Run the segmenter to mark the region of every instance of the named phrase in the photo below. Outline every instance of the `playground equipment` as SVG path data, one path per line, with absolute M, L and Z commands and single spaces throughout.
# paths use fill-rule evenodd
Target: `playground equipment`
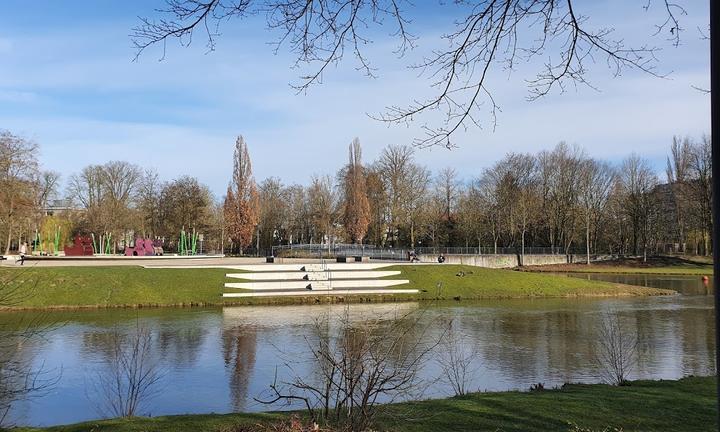
M 197 244 L 199 236 L 199 232 L 198 234 L 193 227 L 192 233 L 186 232 L 184 228 L 181 231 L 178 246 L 178 255 L 196 255 L 197 251 Z
M 44 232 L 47 236 L 44 241 L 39 232 L 36 231 L 36 239 L 34 240 L 33 251 L 41 255 L 46 255 L 57 256 L 60 250 L 61 236 L 61 228 L 57 226 L 48 232 Z
M 154 256 L 163 254 L 162 244 L 161 240 L 153 240 L 145 238 L 139 238 L 135 240 L 134 247 L 126 246 L 125 251 L 125 256 Z
M 112 233 L 106 233 L 98 237 L 97 242 L 94 233 L 91 234 L 93 250 L 95 254 L 104 254 L 109 255 L 113 253 Z

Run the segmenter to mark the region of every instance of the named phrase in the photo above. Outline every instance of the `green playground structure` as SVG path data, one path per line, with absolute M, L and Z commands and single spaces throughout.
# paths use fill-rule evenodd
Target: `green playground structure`
M 106 232 L 105 234 L 101 234 L 97 239 L 94 233 L 90 234 L 92 240 L 92 244 L 93 254 L 102 254 L 109 255 L 113 253 L 112 233 Z
M 196 255 L 197 251 L 197 245 L 199 235 L 193 227 L 192 233 L 186 232 L 184 226 L 181 231 L 178 246 L 178 255 Z

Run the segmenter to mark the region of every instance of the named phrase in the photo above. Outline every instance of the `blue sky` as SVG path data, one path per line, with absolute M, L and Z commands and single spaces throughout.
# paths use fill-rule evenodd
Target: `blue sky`
M 440 34 L 452 28 L 452 5 L 430 7 L 426 1 L 410 12 L 413 22 L 409 30 L 418 37 L 417 49 L 403 60 L 392 54 L 396 44 L 379 29 L 379 39 L 367 48 L 368 57 L 378 69 L 378 79 L 364 78 L 351 57 L 325 74 L 323 84 L 300 96 L 288 84 L 296 82 L 300 72 L 292 68 L 293 58 L 286 50 L 274 55 L 269 44 L 277 36 L 264 29 L 261 16 L 225 24 L 215 52 L 207 53 L 200 35 L 188 49 L 171 42 L 162 62 L 160 49 L 150 49 L 136 63 L 129 35 L 139 15 L 150 16 L 163 1 L 78 1 L 72 2 L 3 0 L 0 23 L 0 126 L 34 139 L 41 145 L 43 167 L 61 172 L 65 178 L 88 164 L 122 159 L 156 170 L 167 180 L 185 174 L 196 176 L 219 196 L 223 193 L 231 172 L 231 154 L 236 135 L 243 134 L 248 142 L 257 180 L 276 175 L 288 183 L 307 183 L 313 174 L 332 174 L 345 162 L 348 143 L 357 135 L 362 143 L 366 162 L 375 158 L 386 144 L 409 144 L 418 133 L 417 126 L 388 126 L 368 118 L 367 113 L 380 113 L 388 104 L 402 104 L 429 93 L 429 81 L 406 68 L 408 62 L 421 57 L 438 44 Z M 708 28 L 707 1 L 682 1 L 689 14 L 681 18 L 685 30 L 681 46 L 674 48 L 660 36 L 652 37 L 658 9 L 644 11 L 640 2 L 611 0 L 580 2 L 581 11 L 591 16 L 591 23 L 612 21 L 618 32 L 629 40 L 648 41 L 661 47 L 659 69 L 670 74 L 665 80 L 630 70 L 615 80 L 601 60 L 592 68 L 590 78 L 600 91 L 579 87 L 529 103 L 524 79 L 541 64 L 524 65 L 512 75 L 499 71 L 491 76 L 491 85 L 501 109 L 496 127 L 473 128 L 456 135 L 459 148 L 418 150 L 418 160 L 436 171 L 447 166 L 455 167 L 465 180 L 475 176 L 509 151 L 536 151 L 553 147 L 560 140 L 581 145 L 593 156 L 617 162 L 633 151 L 652 160 L 661 172 L 672 135 L 698 136 L 709 132 L 710 98 L 690 86 L 709 87 L 709 42 L 701 40 L 698 28 Z

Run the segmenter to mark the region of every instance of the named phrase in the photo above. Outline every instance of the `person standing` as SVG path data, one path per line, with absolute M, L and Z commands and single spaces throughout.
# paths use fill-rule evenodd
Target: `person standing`
M 20 260 L 21 266 L 24 265 L 25 256 L 27 252 L 27 243 L 25 242 L 23 242 L 20 247 L 19 250 Z

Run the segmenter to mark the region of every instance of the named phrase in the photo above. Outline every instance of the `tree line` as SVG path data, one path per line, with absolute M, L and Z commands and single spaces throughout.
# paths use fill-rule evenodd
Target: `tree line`
M 558 253 L 641 255 L 669 252 L 711 254 L 711 138 L 672 138 L 664 176 L 658 175 L 649 161 L 634 153 L 617 165 L 590 157 L 580 146 L 563 143 L 537 153 L 510 153 L 464 182 L 453 167 L 434 172 L 416 161 L 416 148 L 405 145 L 387 145 L 373 162 L 363 163 L 361 143 L 356 137 L 348 147 L 348 162 L 333 175 L 314 175 L 308 185 L 286 185 L 277 176 L 255 182 L 248 146 L 243 137 L 236 138 L 232 170 L 225 196 L 218 200 L 206 185 L 189 175 L 163 182 L 156 172 L 122 160 L 88 166 L 68 177 L 64 190 L 60 191 L 60 174 L 42 169 L 38 161 L 39 144 L 7 131 L 0 131 L 0 240 L 5 253 L 47 230 L 49 224 L 64 226 L 66 243 L 74 234 L 110 234 L 118 246 L 136 237 L 164 239 L 171 251 L 182 229 L 203 233 L 204 250 L 246 253 L 253 248 L 266 252 L 276 245 L 311 243 L 359 243 L 387 247 L 477 247 L 489 252 L 512 247 L 521 255 L 529 247 L 547 247 Z M 61 214 L 47 215 L 51 203 L 60 197 L 69 205 Z
M 649 161 L 633 153 L 617 165 L 590 157 L 581 147 L 561 142 L 552 149 L 535 153 L 510 153 L 468 181 L 462 181 L 454 168 L 446 168 L 435 173 L 415 160 L 415 147 L 399 145 L 387 145 L 376 160 L 363 165 L 360 144 L 356 138 L 350 146 L 348 164 L 340 168 L 335 176 L 314 176 L 308 186 L 284 185 L 279 178 L 269 177 L 256 186 L 250 175 L 246 179 L 257 193 L 253 224 L 256 234 L 235 239 L 238 246 L 247 247 L 254 241 L 261 250 L 284 244 L 348 242 L 388 247 L 476 247 L 495 252 L 500 248 L 514 248 L 522 255 L 527 246 L 547 247 L 559 253 L 609 254 L 645 256 L 660 253 L 711 254 L 710 240 L 713 224 L 711 216 L 711 142 L 708 136 L 697 140 L 673 137 L 664 178 L 657 174 Z

